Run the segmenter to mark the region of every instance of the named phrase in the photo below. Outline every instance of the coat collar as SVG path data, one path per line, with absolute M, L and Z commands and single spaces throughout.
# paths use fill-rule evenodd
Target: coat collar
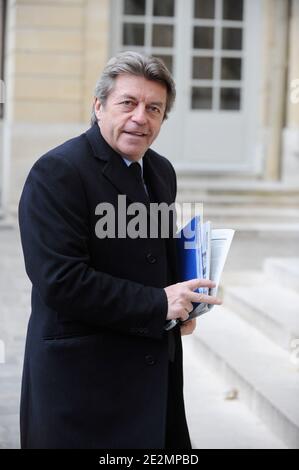
M 98 124 L 94 124 L 85 134 L 91 146 L 94 156 L 106 163 L 103 167 L 102 171 L 104 176 L 114 185 L 121 194 L 126 194 L 128 198 L 135 202 L 142 202 L 148 206 L 148 202 L 140 192 L 133 176 L 128 169 L 126 164 L 118 153 L 112 149 L 102 136 Z M 169 189 L 166 182 L 167 174 L 162 179 L 161 172 L 157 166 L 159 158 L 149 149 L 145 154 L 143 158 L 143 169 L 146 182 L 158 203 L 163 202 L 170 204 L 173 202 Z

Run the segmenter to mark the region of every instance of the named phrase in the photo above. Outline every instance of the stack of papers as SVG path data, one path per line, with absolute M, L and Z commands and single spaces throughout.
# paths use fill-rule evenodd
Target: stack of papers
M 215 283 L 216 287 L 212 289 L 204 288 L 200 288 L 196 290 L 197 292 L 216 296 L 225 262 L 228 254 L 235 231 L 231 229 L 212 229 L 210 221 L 202 223 L 200 216 L 196 216 L 188 222 L 188 223 L 177 235 L 177 242 L 179 262 L 180 281 L 184 281 L 197 278 L 200 279 L 209 279 Z M 189 319 L 196 317 L 210 310 L 214 305 L 201 303 L 199 304 L 193 304 L 194 309 L 190 314 Z

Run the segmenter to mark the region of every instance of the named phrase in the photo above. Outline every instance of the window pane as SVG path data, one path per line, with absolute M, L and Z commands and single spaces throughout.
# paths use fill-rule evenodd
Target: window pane
M 242 50 L 242 29 L 240 28 L 223 28 L 222 33 L 222 49 L 233 50 Z
M 174 15 L 174 0 L 154 0 L 154 16 L 160 16 L 173 17 Z
M 156 55 L 155 53 L 155 57 L 156 57 L 162 60 L 170 72 L 173 73 L 173 57 L 170 55 Z
M 243 0 L 223 0 L 223 19 L 228 20 L 235 20 L 242 21 L 243 19 Z
M 146 0 L 124 0 L 124 14 L 129 15 L 145 15 L 146 11 Z
M 192 109 L 212 109 L 212 88 L 204 87 L 193 87 L 192 90 Z
M 213 19 L 215 16 L 215 0 L 194 0 L 194 18 L 207 19 Z
M 241 78 L 241 59 L 237 58 L 222 58 L 221 61 L 221 78 L 225 80 L 240 80 Z
M 173 47 L 173 25 L 153 25 L 152 46 L 155 47 Z
M 240 108 L 240 97 L 241 93 L 239 92 L 242 90 L 235 88 L 222 88 L 221 91 L 221 101 L 220 106 L 222 110 L 239 110 Z
M 194 26 L 193 41 L 193 47 L 197 49 L 213 49 L 214 47 L 214 28 L 210 27 L 200 27 L 196 26 L 195 28 Z
M 145 26 L 142 24 L 133 24 L 129 23 L 123 25 L 123 45 L 138 46 L 143 46 L 144 44 Z
M 193 78 L 196 79 L 212 79 L 213 77 L 213 58 L 211 57 L 194 57 L 193 60 Z

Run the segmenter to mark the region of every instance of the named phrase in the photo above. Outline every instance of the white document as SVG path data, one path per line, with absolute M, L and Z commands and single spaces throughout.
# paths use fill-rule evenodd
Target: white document
M 216 288 L 210 289 L 210 295 L 215 296 L 217 292 L 220 281 L 221 276 L 224 266 L 231 244 L 235 231 L 231 229 L 213 229 L 211 232 L 211 251 L 210 274 L 210 279 L 216 284 Z
M 198 227 L 197 241 L 199 241 L 197 256 L 201 255 L 202 261 L 203 278 L 212 280 L 216 285 L 214 289 L 201 288 L 201 292 L 212 296 L 216 296 L 224 266 L 231 244 L 235 231 L 231 229 L 211 229 L 211 224 L 209 221 Z M 208 312 L 215 305 L 203 303 L 197 304 L 192 312 L 191 312 L 187 321 Z M 175 326 L 178 322 L 178 320 L 172 320 L 165 326 L 165 330 L 169 330 Z
M 203 275 L 203 279 L 210 279 L 210 275 L 211 253 L 211 225 L 210 221 L 208 221 L 203 224 L 201 232 L 202 240 L 202 259 Z M 209 293 L 209 289 L 207 288 L 201 288 L 203 289 L 203 293 L 207 294 Z
M 207 246 L 207 270 L 209 269 L 209 274 L 206 270 L 207 279 L 209 279 L 216 284 L 215 288 L 209 290 L 209 295 L 216 296 L 225 262 L 228 254 L 235 231 L 231 229 L 213 229 L 210 231 L 211 237 L 205 239 L 210 241 L 209 246 Z M 203 314 L 210 310 L 215 305 L 211 304 L 207 304 L 201 303 L 190 313 L 189 320 Z M 206 235 L 210 228 L 208 225 L 204 231 Z M 210 258 L 208 263 L 209 256 Z

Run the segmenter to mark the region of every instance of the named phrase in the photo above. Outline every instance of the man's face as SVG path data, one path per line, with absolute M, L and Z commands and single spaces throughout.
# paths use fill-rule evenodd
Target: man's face
M 111 147 L 117 152 L 131 160 L 137 160 L 141 158 L 158 135 L 159 133 L 165 112 L 167 95 L 166 87 L 160 83 L 140 77 L 127 74 L 123 74 L 116 78 L 115 85 L 108 97 L 104 106 L 97 99 L 95 105 L 95 112 L 98 119 L 102 135 Z

